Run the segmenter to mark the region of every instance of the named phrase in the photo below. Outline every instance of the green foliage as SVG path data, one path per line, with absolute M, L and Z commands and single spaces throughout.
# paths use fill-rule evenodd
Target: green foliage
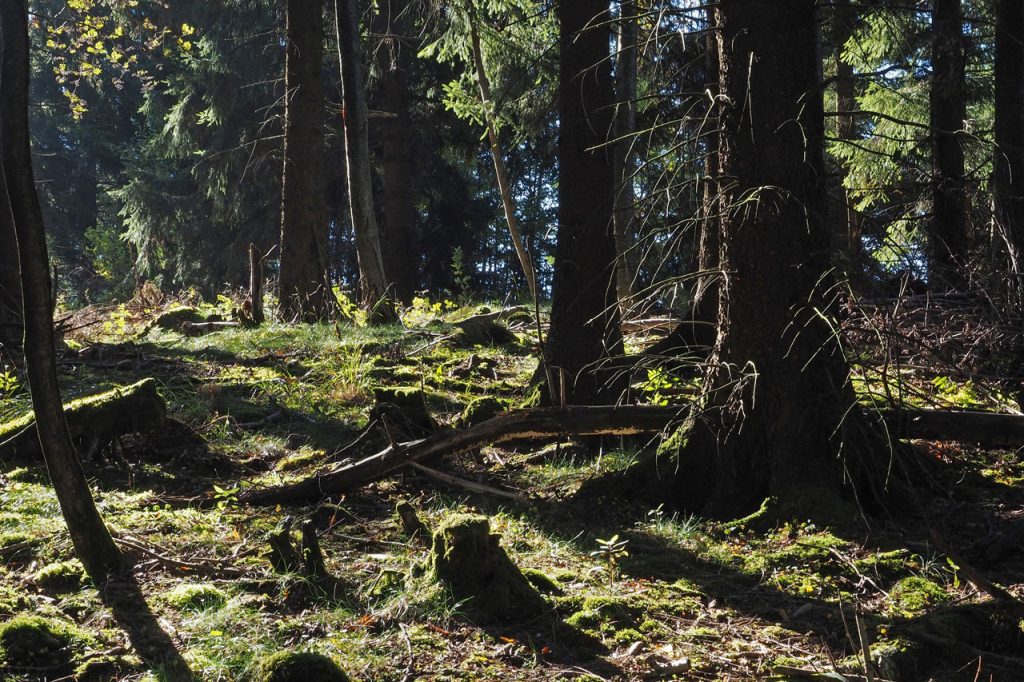
M 202 583 L 197 584 L 181 583 L 163 597 L 167 603 L 182 611 L 202 611 L 222 608 L 227 602 L 227 595 L 214 585 Z
M 619 564 L 621 560 L 629 556 L 626 546 L 629 541 L 626 539 L 620 539 L 618 533 L 607 539 L 596 539 L 598 549 L 590 552 L 590 555 L 604 562 L 609 583 L 613 583 L 618 579 L 619 573 Z

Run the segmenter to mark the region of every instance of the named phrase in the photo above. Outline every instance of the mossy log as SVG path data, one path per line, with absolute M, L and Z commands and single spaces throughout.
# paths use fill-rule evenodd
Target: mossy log
M 546 602 L 501 547 L 499 536 L 490 532 L 488 518 L 479 515 L 455 514 L 445 520 L 433 535 L 427 569 L 427 580 L 435 580 L 450 589 L 454 598 L 459 601 L 466 601 L 465 610 L 472 616 L 486 622 L 501 622 L 525 620 L 542 615 L 547 609 Z
M 167 408 L 165 402 L 157 391 L 156 382 L 150 377 L 140 382 L 69 402 L 64 407 L 64 413 L 73 439 L 79 444 L 104 443 L 120 435 L 130 433 L 145 433 L 161 427 L 165 421 Z M 38 456 L 40 452 L 33 413 L 29 413 L 19 418 L 0 425 L 0 457 L 15 456 Z

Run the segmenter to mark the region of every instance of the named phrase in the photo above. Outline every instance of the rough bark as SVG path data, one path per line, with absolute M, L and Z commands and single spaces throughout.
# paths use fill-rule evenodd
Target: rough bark
M 965 74 L 966 58 L 961 0 L 934 0 L 932 24 L 932 80 L 930 92 L 930 124 L 932 139 L 933 166 L 932 183 L 933 213 L 929 238 L 929 278 L 932 289 L 964 288 L 964 272 L 969 246 L 964 150 L 962 144 L 964 121 L 966 117 L 965 88 Z
M 6 0 L 0 4 L 0 78 L 0 114 L 4 136 L 0 143 L 3 187 L 7 194 L 15 229 L 21 276 L 23 308 L 29 313 L 25 318 L 25 363 L 39 437 L 48 472 L 77 554 L 96 585 L 104 585 L 110 575 L 120 572 L 127 565 L 99 514 L 77 457 L 63 413 L 56 371 L 56 356 L 51 309 L 51 286 L 45 233 L 32 170 L 28 115 L 29 53 L 26 0 Z
M 279 314 L 286 320 L 316 321 L 326 319 L 334 310 L 333 295 L 327 273 L 326 244 L 327 211 L 324 181 L 325 151 L 323 116 L 324 100 L 322 69 L 323 13 L 321 0 L 288 0 L 286 4 L 286 56 L 285 77 L 286 99 L 282 192 L 281 245 L 279 292 Z
M 550 393 L 564 396 L 572 404 L 595 404 L 615 402 L 624 390 L 623 376 L 601 368 L 609 359 L 623 354 L 614 271 L 616 257 L 612 220 L 615 180 L 607 132 L 612 129 L 613 97 L 608 55 L 610 39 L 607 2 L 595 0 L 558 4 L 560 80 L 559 87 L 559 209 L 550 330 L 547 343 L 547 356 L 551 382 L 558 384 L 564 374 L 567 384 Z
M 782 504 L 810 513 L 833 500 L 841 479 L 836 456 L 840 426 L 853 402 L 845 364 L 826 319 L 833 313 L 824 298 L 830 261 L 830 238 L 823 220 L 823 119 L 814 0 L 786 0 L 770 4 L 723 0 L 717 4 L 719 67 L 720 172 L 723 209 L 719 220 L 721 273 L 719 332 L 705 385 L 708 392 L 702 417 L 682 452 L 675 496 L 681 506 L 731 518 L 749 512 L 768 496 L 776 496 Z
M 380 163 L 383 191 L 381 195 L 381 252 L 384 271 L 392 280 L 394 297 L 406 305 L 411 303 L 419 282 L 416 244 L 417 234 L 417 219 L 413 189 L 413 143 L 410 137 L 411 127 L 407 76 L 414 48 L 401 42 L 408 6 L 408 0 L 386 0 L 373 16 L 372 26 L 380 43 L 375 52 L 379 77 L 376 108 L 386 114 L 379 119 Z
M 1024 71 L 1024 4 L 1016 0 L 997 0 L 995 4 L 996 14 L 995 59 L 995 114 L 994 129 L 995 141 L 993 187 L 994 214 L 997 232 L 1005 245 L 1012 288 L 1018 296 L 1023 295 L 1021 278 L 1024 255 L 1024 80 L 1021 76 Z
M 634 180 L 634 151 L 636 129 L 637 63 L 638 57 L 637 42 L 638 30 L 636 0 L 620 0 L 619 5 L 615 84 L 616 113 L 615 118 L 614 174 L 616 185 L 613 216 L 617 258 L 615 268 L 617 288 L 622 314 L 627 314 L 637 293 L 637 277 L 639 266 L 635 241 L 636 226 Z
M 355 237 L 360 280 L 360 299 L 362 307 L 369 312 L 371 321 L 376 323 L 397 321 L 397 313 L 388 299 L 393 298 L 392 282 L 384 268 L 381 244 L 381 235 L 374 211 L 368 137 L 367 108 L 357 0 L 335 0 L 336 28 L 342 85 L 347 177 L 351 215 Z

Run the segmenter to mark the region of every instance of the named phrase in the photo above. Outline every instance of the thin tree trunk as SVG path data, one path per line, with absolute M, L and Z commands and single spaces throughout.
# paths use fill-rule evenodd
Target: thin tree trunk
M 719 172 L 719 130 L 716 104 L 710 104 L 712 110 L 708 116 L 708 131 L 703 131 L 706 142 L 701 230 L 698 248 L 698 266 L 699 278 L 695 289 L 692 315 L 692 345 L 709 349 L 713 346 L 719 319 L 720 249 L 720 215 L 723 209 L 720 197 Z M 716 26 L 713 10 L 706 8 L 707 35 L 706 40 L 706 85 L 715 102 L 718 96 L 719 64 Z
M 623 315 L 627 314 L 635 300 L 639 267 L 635 239 L 636 226 L 634 180 L 634 153 L 636 126 L 638 12 L 635 0 L 620 0 L 619 7 L 615 84 L 616 113 L 615 124 L 614 175 L 616 183 L 613 218 L 617 257 L 616 264 L 616 280 L 620 305 Z
M 324 102 L 322 67 L 323 18 L 321 0 L 286 0 L 286 102 L 282 199 L 279 310 L 284 320 L 299 319 L 312 322 L 328 318 L 334 311 L 334 301 L 329 280 L 326 256 L 326 233 L 327 217 L 324 179 L 325 151 L 323 118 Z
M 515 213 L 515 207 L 512 197 L 512 190 L 503 159 L 499 134 L 492 121 L 490 87 L 482 55 L 476 16 L 474 6 L 469 9 L 472 54 L 484 113 L 489 145 L 505 216 L 510 235 L 533 301 L 537 303 L 539 294 L 535 269 L 521 234 Z
M 386 113 L 378 125 L 380 136 L 380 160 L 383 189 L 381 196 L 381 252 L 384 271 L 392 279 L 394 298 L 410 305 L 419 282 L 417 250 L 417 220 L 413 191 L 413 145 L 410 137 L 411 125 L 408 107 L 409 96 L 407 78 L 413 48 L 402 44 L 401 35 L 407 23 L 408 0 L 390 0 L 380 4 L 372 22 L 377 38 L 383 42 L 376 51 L 379 80 L 376 108 Z
M 1024 283 L 1021 279 L 1024 268 L 1024 176 L 1024 51 L 1024 5 L 1018 0 L 996 0 L 995 76 L 995 141 L 993 187 L 994 214 L 997 232 L 1004 244 L 1007 254 L 1011 289 L 1019 302 L 1024 294 Z M 1014 315 L 1020 315 L 1021 310 L 1015 310 Z
M 398 319 L 395 309 L 388 299 L 392 298 L 391 281 L 384 268 L 381 245 L 381 236 L 374 211 L 368 137 L 367 108 L 357 0 L 335 0 L 337 40 L 341 73 L 348 189 L 360 277 L 360 297 L 363 308 L 369 312 L 371 322 L 378 323 L 394 322 Z
M 856 140 L 856 123 L 855 112 L 857 108 L 854 71 L 853 67 L 844 57 L 844 46 L 853 34 L 857 17 L 857 6 L 849 2 L 844 2 L 833 6 L 833 29 L 832 38 L 836 68 L 835 88 L 836 92 L 836 105 L 838 114 L 836 137 L 840 140 Z M 860 253 L 861 227 L 861 216 L 855 208 L 853 198 L 844 183 L 847 173 L 846 167 L 840 164 L 840 192 L 842 199 L 842 216 L 837 233 L 836 247 L 851 263 L 851 269 L 855 268 Z
M 625 378 L 618 372 L 602 370 L 601 365 L 623 353 L 614 268 L 616 258 L 612 218 L 615 178 L 608 140 L 614 104 L 608 56 L 610 37 L 607 1 L 581 0 L 558 5 L 560 62 L 559 103 L 559 222 L 555 259 L 551 321 L 546 352 L 553 375 L 566 377 L 567 385 L 559 385 L 552 395 L 561 395 L 574 404 L 614 403 L 624 391 Z
M 0 61 L 0 157 L 2 161 L 0 211 L 9 215 L 14 226 L 20 264 L 23 304 L 25 311 L 26 367 L 39 438 L 48 471 L 77 554 L 96 586 L 104 586 L 108 577 L 125 569 L 126 561 L 115 544 L 96 507 L 71 439 L 62 407 L 56 369 L 56 357 L 51 308 L 51 286 L 45 233 L 32 170 L 28 118 L 29 54 L 26 4 L 24 0 L 4 0 L 0 5 Z
M 251 242 L 248 249 L 250 274 L 249 293 L 250 312 L 252 323 L 257 326 L 262 325 L 265 320 L 263 304 L 263 294 L 264 274 L 263 259 L 255 245 Z
M 969 246 L 964 151 L 962 143 L 964 121 L 966 117 L 965 80 L 966 55 L 962 27 L 963 22 L 961 0 L 934 0 L 932 58 L 932 81 L 930 93 L 930 124 L 933 141 L 933 174 L 932 181 L 933 217 L 929 243 L 929 282 L 934 289 L 961 288 L 965 285 L 964 273 Z

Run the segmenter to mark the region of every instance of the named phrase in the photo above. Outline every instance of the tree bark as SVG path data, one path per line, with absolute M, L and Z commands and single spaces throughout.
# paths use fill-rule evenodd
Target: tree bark
M 286 100 L 282 200 L 279 311 L 283 319 L 313 322 L 328 318 L 335 309 L 328 273 L 326 254 L 327 209 L 324 180 L 325 152 L 323 111 L 324 101 L 322 66 L 323 17 L 321 0 L 286 0 L 286 55 L 285 78 Z
M 26 0 L 4 0 L 0 5 L 0 94 L 0 127 L 4 136 L 0 139 L 1 193 L 6 192 L 10 210 L 15 231 L 20 265 L 25 329 L 26 368 L 39 437 L 48 472 L 77 554 L 96 585 L 103 586 L 111 575 L 121 571 L 127 565 L 99 514 L 76 454 L 63 413 L 56 371 L 56 356 L 51 307 L 51 286 L 45 233 L 32 170 L 28 116 L 29 54 Z
M 335 0 L 336 30 L 341 72 L 348 190 L 360 278 L 360 299 L 362 307 L 369 312 L 371 323 L 397 322 L 397 314 L 389 299 L 393 298 L 392 281 L 384 268 L 380 232 L 374 211 L 368 137 L 367 108 L 357 0 Z
M 639 262 L 636 247 L 636 225 L 634 181 L 634 150 L 636 129 L 638 12 L 635 0 L 620 0 L 619 5 L 615 84 L 616 113 L 615 117 L 614 176 L 616 185 L 613 210 L 614 232 L 617 256 L 615 268 L 618 298 L 623 315 L 628 313 L 636 297 Z
M 966 260 L 970 244 L 968 229 L 964 150 L 962 144 L 964 121 L 966 117 L 965 90 L 966 53 L 962 28 L 963 21 L 961 0 L 934 0 L 932 27 L 932 80 L 930 94 L 930 125 L 932 138 L 933 166 L 932 183 L 933 215 L 929 240 L 929 282 L 933 289 L 963 289 Z
M 814 514 L 833 502 L 842 477 L 836 456 L 841 424 L 853 402 L 847 368 L 828 322 L 833 312 L 825 299 L 830 265 L 830 237 L 824 223 L 823 120 L 814 0 L 785 0 L 773 3 L 721 0 L 715 10 L 718 29 L 721 210 L 720 243 L 719 334 L 704 385 L 707 393 L 705 409 L 680 457 L 675 496 L 679 505 L 717 516 L 735 517 L 753 510 L 769 495 L 795 511 Z
M 616 402 L 625 387 L 625 377 L 612 371 L 602 371 L 600 366 L 623 352 L 614 269 L 616 258 L 613 228 L 614 171 L 608 139 L 614 105 L 608 55 L 611 36 L 607 2 L 596 0 L 558 3 L 560 66 L 559 101 L 559 224 L 556 247 L 550 330 L 547 345 L 548 365 L 554 374 L 548 380 L 560 385 L 563 372 L 567 383 L 551 393 L 565 396 L 570 404 L 595 404 Z
M 407 79 L 413 48 L 402 44 L 402 35 L 407 22 L 408 0 L 389 0 L 381 3 L 372 20 L 374 31 L 381 43 L 376 52 L 379 81 L 376 107 L 387 114 L 378 123 L 380 138 L 380 162 L 383 191 L 381 198 L 382 223 L 380 227 L 383 268 L 392 281 L 394 298 L 407 305 L 411 303 L 419 283 L 417 249 L 417 220 L 413 190 L 413 144 L 409 134 L 412 130 L 408 105 L 409 96 Z
M 263 304 L 263 293 L 264 275 L 263 258 L 254 244 L 250 243 L 248 248 L 250 276 L 249 287 L 249 314 L 253 325 L 258 326 L 262 325 L 265 320 Z
M 1006 248 L 1011 290 L 1019 304 L 1024 294 L 1024 283 L 1021 278 L 1024 267 L 1024 162 L 1024 80 L 1021 76 L 1024 71 L 1024 5 L 1018 0 L 997 0 L 995 4 L 996 16 L 995 61 L 995 114 L 994 129 L 995 141 L 993 185 L 994 216 L 998 233 Z M 1014 310 L 1011 315 L 1018 316 L 1021 310 Z

